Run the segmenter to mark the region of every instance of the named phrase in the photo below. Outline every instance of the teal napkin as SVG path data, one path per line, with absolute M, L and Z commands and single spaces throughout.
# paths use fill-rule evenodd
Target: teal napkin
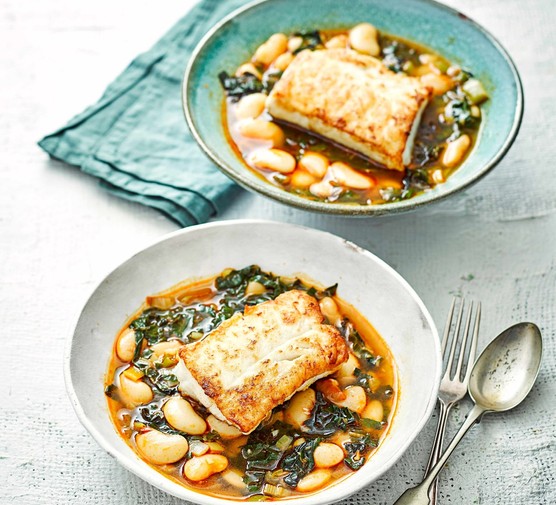
M 155 208 L 184 226 L 205 222 L 231 200 L 238 187 L 217 169 L 202 152 L 187 129 L 181 105 L 181 84 L 183 73 L 192 51 L 202 36 L 226 14 L 243 4 L 245 0 L 202 0 L 147 52 L 138 56 L 106 90 L 99 101 L 69 121 L 67 125 L 42 139 L 38 145 L 53 157 L 64 161 L 99 179 L 102 186 L 117 196 Z

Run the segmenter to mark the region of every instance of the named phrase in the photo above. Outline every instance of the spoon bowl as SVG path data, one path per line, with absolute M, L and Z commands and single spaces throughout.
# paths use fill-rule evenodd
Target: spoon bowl
M 472 370 L 469 385 L 469 394 L 474 401 L 486 411 L 502 412 L 513 408 L 523 401 L 531 389 L 538 375 L 542 353 L 542 340 L 539 328 L 534 323 L 519 323 L 505 330 L 485 348 Z

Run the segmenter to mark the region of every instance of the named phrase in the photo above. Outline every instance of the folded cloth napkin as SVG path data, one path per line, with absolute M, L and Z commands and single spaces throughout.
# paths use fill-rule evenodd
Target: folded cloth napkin
M 52 156 L 78 167 L 84 172 L 97 177 L 108 191 L 120 197 L 156 208 L 184 226 L 205 222 L 232 198 L 237 187 L 206 158 L 187 129 L 181 105 L 181 83 L 184 70 L 194 47 L 205 33 L 226 14 L 243 4 L 245 0 L 202 0 L 146 53 L 139 55 L 107 89 L 99 101 L 74 118 L 65 126 L 41 140 L 38 145 Z

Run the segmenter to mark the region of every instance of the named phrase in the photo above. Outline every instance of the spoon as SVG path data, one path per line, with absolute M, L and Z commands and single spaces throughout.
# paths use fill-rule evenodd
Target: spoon
M 478 358 L 472 370 L 468 387 L 469 395 L 475 404 L 458 432 L 440 459 L 420 485 L 407 490 L 393 505 L 430 505 L 428 493 L 429 489 L 451 454 L 467 432 L 485 413 L 507 411 L 521 403 L 532 389 L 539 371 L 542 353 L 542 340 L 539 328 L 532 323 L 519 323 L 505 330 L 488 345 Z

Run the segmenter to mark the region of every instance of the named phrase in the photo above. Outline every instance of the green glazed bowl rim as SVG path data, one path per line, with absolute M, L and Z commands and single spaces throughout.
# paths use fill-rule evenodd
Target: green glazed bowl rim
M 428 193 L 418 199 L 412 198 L 396 202 L 377 205 L 359 205 L 338 203 L 334 204 L 310 200 L 290 193 L 263 180 L 255 181 L 242 173 L 238 173 L 205 142 L 197 127 L 188 90 L 193 69 L 202 50 L 218 33 L 226 25 L 242 14 L 266 3 L 270 3 L 274 0 L 256 0 L 236 9 L 224 17 L 203 36 L 193 51 L 184 73 L 181 97 L 185 118 L 191 133 L 205 154 L 218 166 L 221 171 L 245 189 L 255 192 L 287 205 L 312 212 L 357 217 L 383 216 L 411 211 L 434 202 L 438 202 L 470 187 L 491 171 L 502 160 L 513 144 L 521 126 L 524 110 L 524 98 L 522 81 L 515 64 L 508 53 L 497 39 L 477 22 L 453 8 L 434 0 L 415 0 L 461 18 L 484 36 L 500 54 L 510 69 L 516 86 L 516 99 L 513 123 L 505 140 L 496 152 L 484 166 L 478 169 L 466 180 L 454 187 L 439 193 Z M 248 168 L 244 167 L 247 175 Z M 238 157 L 238 163 L 242 162 Z

